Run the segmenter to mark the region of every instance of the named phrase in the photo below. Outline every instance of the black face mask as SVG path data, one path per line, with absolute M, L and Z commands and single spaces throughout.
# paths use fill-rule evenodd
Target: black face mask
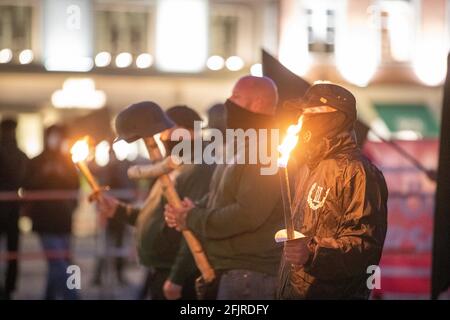
M 251 128 L 258 129 L 271 128 L 273 123 L 273 117 L 252 112 L 245 109 L 231 101 L 232 100 L 227 99 L 225 103 L 226 117 L 226 122 L 227 128 L 232 129 L 242 129 L 246 130 Z
M 302 128 L 300 135 L 304 143 L 317 143 L 324 138 L 332 138 L 338 135 L 343 132 L 348 131 L 351 129 L 352 122 L 348 118 L 343 112 L 337 111 L 336 112 L 317 114 L 308 114 L 304 115 L 304 118 Z
M 342 133 L 351 131 L 353 124 L 353 120 L 347 117 L 346 114 L 340 111 L 322 114 L 305 114 L 302 127 L 300 134 L 300 139 L 299 147 L 293 152 L 299 164 L 304 163 L 313 164 L 320 160 L 330 147 L 329 143 L 331 143 L 332 139 Z

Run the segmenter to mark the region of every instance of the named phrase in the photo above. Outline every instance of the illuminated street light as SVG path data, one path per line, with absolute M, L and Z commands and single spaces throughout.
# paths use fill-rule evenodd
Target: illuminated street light
M 115 60 L 116 66 L 119 68 L 125 68 L 130 66 L 132 62 L 133 59 L 131 54 L 127 52 L 123 52 L 119 54 L 118 54 Z
M 446 53 L 445 44 L 441 43 L 439 38 L 429 35 L 422 35 L 420 44 L 415 51 L 412 64 L 414 72 L 419 79 L 427 86 L 438 86 L 445 80 L 446 72 Z
M 95 58 L 95 63 L 97 67 L 104 67 L 108 66 L 111 62 L 111 54 L 108 52 L 101 52 L 97 54 Z
M 110 157 L 109 153 L 110 151 L 110 147 L 109 143 L 105 140 L 102 140 L 95 148 L 95 161 L 98 166 L 102 167 L 106 166 L 109 162 L 110 161 Z
M 305 21 L 299 8 L 300 4 L 300 1 L 290 1 L 288 5 L 289 9 L 286 10 L 286 13 L 280 26 L 280 31 L 278 55 L 280 62 L 291 71 L 300 76 L 305 76 L 310 68 L 312 60 L 309 53 L 308 46 L 308 30 L 305 26 Z M 308 3 L 321 2 L 319 1 L 312 1 Z
M 94 80 L 87 78 L 69 78 L 64 81 L 62 90 L 58 90 L 53 93 L 51 99 L 53 105 L 57 108 L 74 108 L 97 109 L 102 108 L 106 102 L 106 96 L 104 92 L 100 90 L 96 90 Z
M 130 147 L 128 143 L 123 140 L 118 140 L 120 141 L 115 142 L 112 147 L 116 157 L 119 161 L 121 161 L 125 160 L 128 156 L 130 152 Z
M 341 39 L 337 43 L 335 55 L 337 68 L 340 73 L 345 80 L 360 87 L 366 87 L 372 79 L 378 68 L 379 63 L 380 49 L 376 44 L 376 34 L 371 30 L 363 29 L 361 30 L 357 29 L 353 30 L 346 30 L 347 37 Z
M 231 71 L 237 71 L 243 68 L 244 64 L 243 59 L 237 56 L 230 56 L 226 61 L 226 67 Z
M 9 63 L 12 59 L 13 55 L 11 49 L 7 48 L 0 50 L 0 63 Z
M 207 59 L 208 43 L 208 23 L 209 19 L 208 0 L 157 0 L 156 25 L 156 44 L 155 61 L 159 70 L 169 72 L 199 72 L 203 70 Z
M 139 55 L 136 60 L 136 66 L 141 69 L 149 68 L 153 63 L 153 56 L 147 53 L 143 53 Z
M 223 68 L 225 64 L 224 58 L 220 56 L 216 55 L 212 55 L 214 56 L 209 57 L 207 61 L 207 67 L 211 70 L 215 71 L 219 70 Z
M 20 64 L 28 64 L 32 62 L 34 57 L 33 52 L 33 51 L 29 49 L 24 49 L 26 50 L 21 51 L 19 55 L 19 60 Z
M 251 75 L 259 77 L 262 77 L 263 75 L 263 73 L 262 64 L 258 63 L 251 65 L 250 71 Z

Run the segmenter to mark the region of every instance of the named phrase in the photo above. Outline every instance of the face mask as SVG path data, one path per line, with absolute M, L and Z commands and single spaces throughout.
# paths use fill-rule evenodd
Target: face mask
M 303 125 L 300 134 L 300 140 L 299 147 L 293 151 L 298 163 L 312 163 L 320 159 L 329 148 L 329 144 L 331 139 L 336 136 L 351 129 L 353 124 L 352 120 L 347 118 L 345 114 L 339 111 L 330 113 L 314 114 L 305 114 L 304 116 Z
M 273 117 L 252 112 L 249 111 L 231 101 L 232 100 L 227 99 L 225 103 L 226 117 L 226 122 L 227 128 L 232 129 L 244 129 L 244 130 L 252 128 L 257 129 L 270 128 L 273 121 Z
M 304 143 L 316 143 L 325 138 L 332 138 L 337 135 L 345 131 L 349 130 L 349 124 L 346 115 L 339 111 L 334 112 L 319 114 L 308 114 L 304 115 L 303 126 L 300 135 Z

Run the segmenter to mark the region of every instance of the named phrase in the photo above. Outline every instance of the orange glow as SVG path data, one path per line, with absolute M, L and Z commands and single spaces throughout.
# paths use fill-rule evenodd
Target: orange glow
M 303 116 L 300 116 L 297 124 L 291 125 L 287 128 L 287 133 L 283 141 L 278 147 L 278 151 L 280 152 L 280 156 L 278 159 L 278 167 L 283 167 L 283 168 L 287 166 L 290 154 L 297 144 L 299 139 L 298 135 L 302 127 L 303 120 Z
M 75 164 L 81 161 L 85 161 L 88 158 L 89 154 L 89 150 L 88 137 L 84 137 L 84 138 L 79 140 L 75 142 L 70 151 L 72 155 L 72 160 Z

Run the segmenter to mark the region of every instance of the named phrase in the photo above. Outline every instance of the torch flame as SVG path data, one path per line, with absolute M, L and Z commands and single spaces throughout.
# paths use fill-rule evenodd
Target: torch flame
M 89 146 L 87 137 L 84 138 L 79 140 L 75 142 L 71 149 L 72 159 L 73 162 L 76 163 L 83 161 L 87 159 L 89 155 Z
M 303 120 L 303 116 L 300 116 L 297 124 L 291 125 L 287 128 L 287 133 L 282 143 L 278 146 L 278 150 L 281 154 L 277 162 L 279 167 L 285 168 L 288 162 L 290 154 L 295 147 L 299 139 L 298 135 L 302 127 Z

